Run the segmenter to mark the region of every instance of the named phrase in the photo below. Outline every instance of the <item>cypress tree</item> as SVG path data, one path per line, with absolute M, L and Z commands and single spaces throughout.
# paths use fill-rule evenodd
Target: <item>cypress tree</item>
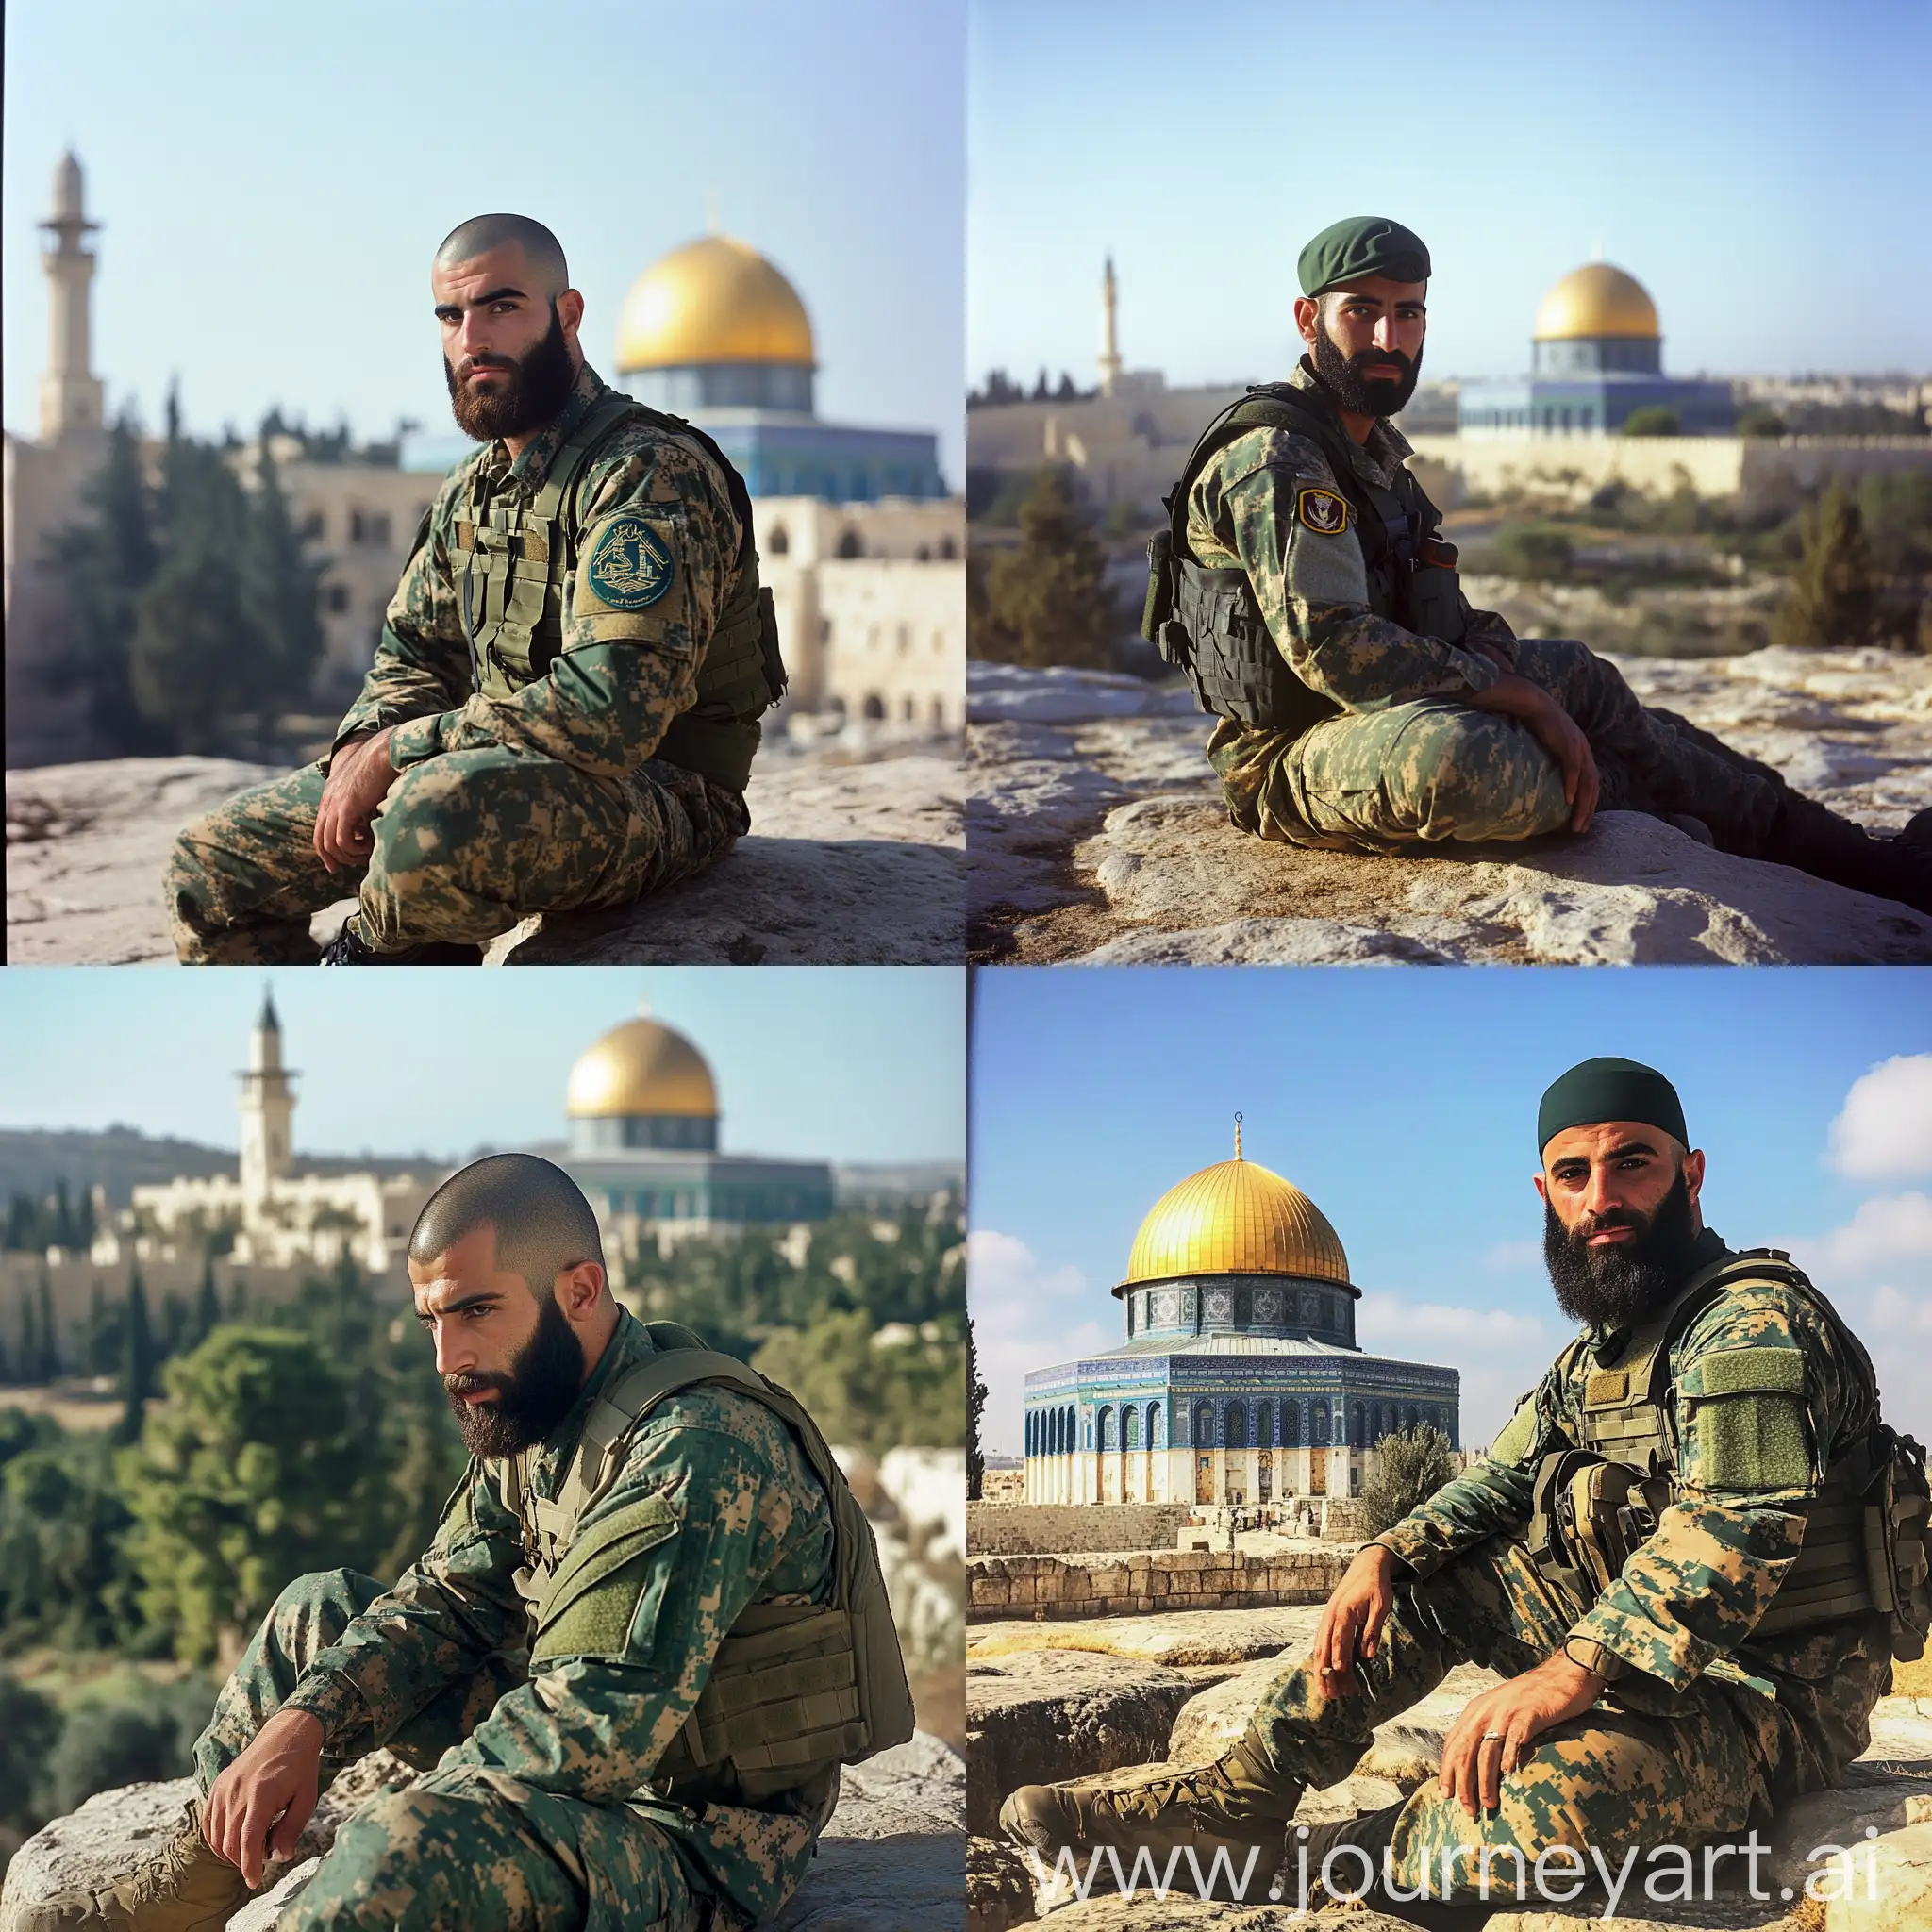
M 244 579 L 253 617 L 264 642 L 264 725 L 270 709 L 300 705 L 308 693 L 325 641 L 317 608 L 321 566 L 308 561 L 268 445 L 276 419 L 273 413 L 262 423 L 258 487 L 251 508 Z
M 19 1380 L 24 1385 L 31 1385 L 38 1380 L 41 1357 L 38 1330 L 36 1303 L 31 1296 L 24 1294 L 19 1302 Z
M 192 1332 L 192 1345 L 198 1345 L 222 1321 L 214 1274 L 212 1252 L 205 1252 L 203 1268 Z
M 97 1277 L 92 1283 L 83 1360 L 84 1372 L 92 1376 L 108 1373 L 112 1365 L 110 1347 L 111 1325 L 108 1313 L 104 1285 Z
M 1013 661 L 1039 666 L 1057 664 L 1107 669 L 1118 619 L 1113 598 L 1105 583 L 1105 554 L 1086 523 L 1066 470 L 1049 465 L 1037 473 L 1020 508 L 1021 546 L 993 558 L 987 575 L 987 599 L 996 627 L 1014 639 Z
M 1841 479 L 1832 479 L 1820 501 L 1805 507 L 1799 517 L 1801 554 L 1792 577 L 1790 592 L 1774 624 L 1775 641 L 1801 648 L 1863 645 L 1876 641 L 1880 612 L 1879 587 L 1858 505 Z
M 39 1326 L 40 1370 L 37 1379 L 43 1384 L 53 1382 L 61 1373 L 57 1332 L 52 1302 L 50 1275 L 43 1261 L 39 1278 Z
M 152 1393 L 155 1356 L 144 1284 L 138 1265 L 131 1271 L 123 1340 L 122 1393 L 125 1407 L 117 1439 L 130 1441 L 139 1435 L 145 1399 Z
M 989 1391 L 977 1372 L 974 1325 L 970 1315 L 967 1322 L 966 1382 L 967 1401 L 966 1476 L 968 1500 L 981 1500 L 984 1462 L 980 1433 L 983 1410 Z

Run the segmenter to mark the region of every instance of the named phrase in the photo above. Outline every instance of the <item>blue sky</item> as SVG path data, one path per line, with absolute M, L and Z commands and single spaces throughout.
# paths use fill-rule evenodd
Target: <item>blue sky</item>
M 101 222 L 93 354 L 114 407 L 135 398 L 152 425 L 175 372 L 192 427 L 252 426 L 272 403 L 323 425 L 344 412 L 359 436 L 387 434 L 400 415 L 451 429 L 427 287 L 428 261 L 444 233 L 468 215 L 503 206 L 538 216 L 558 231 L 588 305 L 583 337 L 591 363 L 611 377 L 617 314 L 628 284 L 662 253 L 705 232 L 708 192 L 723 226 L 770 255 L 802 291 L 818 335 L 820 412 L 831 419 L 941 430 L 943 462 L 957 482 L 960 462 L 964 155 L 961 0 L 553 0 L 540 10 L 501 0 L 337 0 L 299 8 L 261 0 L 17 0 L 6 9 L 4 235 L 5 423 L 32 435 L 48 325 L 38 234 L 58 158 L 71 142 L 87 167 L 90 212 Z
M 1023 1373 L 1123 1339 L 1112 1296 L 1141 1219 L 1170 1186 L 1232 1153 L 1232 1114 L 1244 1112 L 1245 1154 L 1307 1191 L 1339 1231 L 1360 1289 L 1359 1339 L 1379 1352 L 1457 1366 L 1463 1374 L 1465 1442 L 1484 1443 L 1570 1331 L 1552 1303 L 1541 1258 L 1541 1208 L 1533 1192 L 1535 1112 L 1543 1087 L 1578 1058 L 1620 1053 L 1660 1067 L 1679 1087 L 1693 1141 L 1708 1154 L 1706 1217 L 1732 1244 L 1790 1246 L 1862 1332 L 1885 1369 L 1890 1416 L 1927 1436 L 1932 1415 L 1932 973 L 1906 970 L 989 970 L 974 992 L 970 1294 L 990 1388 L 988 1447 L 1016 1452 Z
M 1644 281 L 1661 311 L 1666 369 L 1678 374 L 1924 368 L 1932 264 L 1907 214 L 1932 192 L 1923 90 L 1932 63 L 1932 10 L 1920 0 L 1702 0 L 1559 8 L 1507 0 L 1416 10 L 1210 0 L 1179 10 L 1155 0 L 1112 0 L 1105 9 L 1025 0 L 973 0 L 970 20 L 969 368 L 975 381 L 992 365 L 1030 378 L 1041 363 L 1093 380 L 1103 256 L 1113 252 L 1121 282 L 1122 348 L 1128 366 L 1164 368 L 1171 382 L 1263 378 L 1288 366 L 1296 256 L 1307 238 L 1343 214 L 1384 212 L 1418 229 L 1435 259 L 1426 372 L 1433 376 L 1521 372 L 1541 294 L 1596 248 Z
M 236 1081 L 265 984 L 273 984 L 290 1065 L 303 1070 L 293 1127 L 298 1152 L 455 1153 L 564 1137 L 564 1087 L 575 1057 L 647 1000 L 654 1017 L 688 1035 L 710 1060 L 724 1112 L 720 1142 L 727 1151 L 874 1161 L 960 1158 L 964 1148 L 964 973 L 947 968 L 576 969 L 363 974 L 229 969 L 183 974 L 92 968 L 0 971 L 0 1126 L 101 1127 L 115 1122 L 230 1148 L 237 1144 Z

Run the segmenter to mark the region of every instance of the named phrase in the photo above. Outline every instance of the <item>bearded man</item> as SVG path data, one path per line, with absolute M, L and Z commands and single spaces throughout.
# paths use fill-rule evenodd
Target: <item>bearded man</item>
M 423 520 L 360 693 L 319 764 L 239 794 L 182 832 L 168 868 L 165 897 L 179 958 L 188 963 L 315 963 L 309 916 L 352 892 L 359 902 L 325 956 L 325 964 L 477 963 L 483 945 L 530 913 L 621 905 L 712 864 L 749 828 L 743 794 L 764 711 L 784 684 L 769 592 L 760 591 L 746 486 L 708 435 L 608 389 L 585 360 L 577 337 L 585 308 L 554 234 L 527 217 L 492 213 L 461 224 L 440 246 L 429 275 L 453 409 L 459 427 L 485 446 L 452 470 Z
M 1204 709 L 1219 716 L 1208 751 L 1236 825 L 1293 845 L 1381 852 L 1587 831 L 1597 808 L 1633 809 L 1663 818 L 1707 845 L 1777 862 L 1932 912 L 1932 809 L 1919 813 L 1896 839 L 1876 838 L 1792 790 L 1779 774 L 1669 711 L 1642 707 L 1616 669 L 1574 640 L 1517 639 L 1503 617 L 1468 605 L 1435 511 L 1407 464 L 1411 448 L 1389 420 L 1409 401 L 1422 367 L 1430 260 L 1423 241 L 1393 220 L 1356 216 L 1330 225 L 1301 251 L 1295 322 L 1307 351 L 1287 382 L 1256 389 L 1205 431 L 1168 502 L 1170 525 L 1154 541 L 1143 635 L 1185 672 Z
M 839 1791 L 839 1766 L 909 1737 L 913 1714 L 870 1530 L 810 1417 L 784 1391 L 671 1323 L 640 1324 L 610 1294 L 594 1213 L 567 1173 L 531 1155 L 488 1157 L 452 1175 L 423 1208 L 408 1254 L 416 1307 L 472 1458 L 427 1551 L 391 1588 L 345 1568 L 295 1578 L 281 1593 L 229 1677 L 194 1751 L 198 1792 L 175 1834 L 115 1886 L 19 1907 L 21 1931 L 213 1932 L 260 1887 L 267 1858 L 291 1855 L 326 1776 L 380 1745 L 428 1774 L 368 1802 L 348 1820 L 278 1927 L 486 1932 L 748 1927 L 776 1915 L 803 1879 Z
M 1547 1259 L 1559 1307 L 1584 1324 L 1480 1460 L 1358 1553 L 1327 1603 L 1309 1655 L 1268 1685 L 1238 1745 L 1214 1763 L 1020 1789 L 1000 1813 L 1008 1835 L 1054 1863 L 1062 1845 L 1161 1853 L 1192 1846 L 1204 1870 L 1217 1848 L 1257 1853 L 1290 1891 L 1337 1859 L 1329 1890 L 1359 1891 L 1365 1867 L 1396 1897 L 1474 1900 L 1532 1873 L 1563 1883 L 1646 1846 L 1735 1841 L 1797 1794 L 1839 1784 L 1868 1742 L 1871 1707 L 1890 1689 L 1891 1657 L 1919 1656 L 1932 1600 L 1925 1588 L 1924 1450 L 1883 1426 L 1870 1357 L 1819 1291 L 1775 1250 L 1733 1253 L 1701 1219 L 1706 1156 L 1690 1148 L 1679 1097 L 1660 1073 L 1627 1059 L 1598 1058 L 1571 1069 L 1543 1094 L 1538 1128 Z M 1342 1824 L 1291 1825 L 1301 1794 L 1346 1778 L 1381 1724 L 1424 1697 L 1460 1662 L 1486 1664 L 1507 1680 L 1470 1701 L 1446 1739 L 1440 1775 L 1399 1804 Z M 1874 1597 L 1868 1547 L 1892 1602 Z

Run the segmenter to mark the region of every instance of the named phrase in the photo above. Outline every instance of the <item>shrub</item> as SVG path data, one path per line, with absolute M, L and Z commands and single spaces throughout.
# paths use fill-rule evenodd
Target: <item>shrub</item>
M 1382 1439 L 1374 1470 L 1364 1478 L 1358 1498 L 1365 1536 L 1372 1538 L 1389 1530 L 1456 1474 L 1449 1440 L 1440 1429 L 1424 1426 L 1412 1431 L 1397 1431 Z

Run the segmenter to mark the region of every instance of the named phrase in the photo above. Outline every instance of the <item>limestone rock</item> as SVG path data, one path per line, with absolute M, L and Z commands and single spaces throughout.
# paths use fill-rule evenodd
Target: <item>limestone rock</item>
M 1008 1927 L 1031 1923 L 1035 1916 L 1035 1880 L 1021 1852 L 1003 1838 L 974 1835 L 967 1840 L 965 1880 L 967 1932 L 1008 1932 Z
M 940 1740 L 922 1734 L 842 1774 L 841 1798 L 806 1882 L 774 1924 L 788 1932 L 902 1932 L 907 1925 L 962 1926 L 965 1762 Z M 115 1883 L 172 1832 L 194 1789 L 192 1778 L 99 1792 L 72 1815 L 42 1827 L 15 1854 L 0 1893 L 0 1932 L 12 1932 L 22 1909 L 65 1889 Z M 375 1753 L 338 1775 L 297 1847 L 297 1863 L 271 1869 L 272 1886 L 230 1920 L 230 1932 L 268 1932 L 281 1909 L 302 1890 L 345 1818 L 378 1793 L 408 1782 L 415 1774 L 386 1753 Z
M 967 1664 L 969 1830 L 991 1836 L 1005 1797 L 1021 1785 L 1082 1776 L 1161 1758 L 1175 1717 L 1196 1688 L 1183 1674 L 1156 1665 L 1075 1652 L 1041 1651 Z
M 528 920 L 490 947 L 491 963 L 953 963 L 963 943 L 965 854 L 958 758 L 932 746 L 887 746 L 885 755 L 861 758 L 841 747 L 793 748 L 780 741 L 761 760 L 747 793 L 755 829 L 725 860 L 695 879 L 612 912 Z M 148 963 L 173 960 L 161 897 L 162 870 L 177 831 L 200 813 L 275 771 L 232 759 L 189 758 L 115 760 L 25 769 L 7 774 L 8 924 L 9 956 L 15 963 Z M 348 908 L 346 899 L 315 918 L 318 939 L 332 932 Z
M 1159 1612 L 1142 1616 L 1081 1620 L 1076 1623 L 998 1622 L 975 1625 L 968 1645 L 968 1658 L 995 1657 L 1031 1650 L 1082 1651 L 1136 1659 L 1174 1668 L 1241 1664 L 1285 1652 L 1301 1655 L 1311 1641 L 1322 1612 L 1319 1607 L 1296 1606 L 1264 1609 Z
M 1846 1896 L 1830 1900 L 1826 1908 L 1825 1932 L 1920 1932 L 1932 1924 L 1932 1823 L 1916 1823 L 1904 1829 L 1887 1833 L 1872 1844 L 1869 1854 L 1861 1854 Z
M 1108 674 L 971 665 L 969 941 L 975 958 L 1105 963 L 1901 963 L 1932 961 L 1932 919 L 1781 867 L 1717 854 L 1658 821 L 1632 813 L 1603 813 L 1589 835 L 1393 858 L 1266 845 L 1229 827 L 1203 753 L 1209 726 L 1179 685 L 1143 687 Z M 1782 770 L 1802 790 L 1877 828 L 1893 829 L 1932 801 L 1932 659 L 1875 651 L 1802 653 L 1770 649 L 1729 659 L 1617 659 L 1640 697 L 1675 710 Z

